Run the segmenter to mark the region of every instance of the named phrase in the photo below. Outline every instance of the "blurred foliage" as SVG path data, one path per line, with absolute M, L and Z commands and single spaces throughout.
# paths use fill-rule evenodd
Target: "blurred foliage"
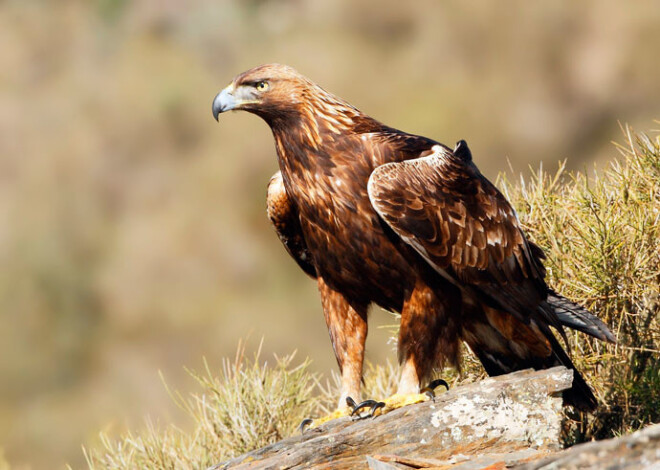
M 97 0 L 99 14 L 104 21 L 112 22 L 118 20 L 122 15 L 127 4 L 127 0 Z
M 233 114 L 216 123 L 210 113 L 211 98 L 237 73 L 265 61 L 289 64 L 387 124 L 449 143 L 466 138 L 483 173 L 493 177 L 510 162 L 515 171 L 568 157 L 569 170 L 612 157 L 607 141 L 616 132 L 617 118 L 640 127 L 656 116 L 660 105 L 660 61 L 656 60 L 660 34 L 660 11 L 653 0 L 623 3 L 610 0 L 531 2 L 419 1 L 415 2 L 348 0 L 325 2 L 310 0 L 92 0 L 7 0 L 0 3 L 0 295 L 0 445 L 12 465 L 40 468 L 84 463 L 78 444 L 92 439 L 99 427 L 115 431 L 133 428 L 145 413 L 176 421 L 185 418 L 154 379 L 160 369 L 176 389 L 195 386 L 180 365 L 196 363 L 203 354 L 212 366 L 235 351 L 237 337 L 267 336 L 269 353 L 287 354 L 293 342 L 303 356 L 312 358 L 315 373 L 336 368 L 315 287 L 286 255 L 264 215 L 265 185 L 276 167 L 272 137 L 266 126 L 253 116 Z M 367 350 L 374 362 L 384 363 L 391 350 L 382 331 L 372 327 Z M 372 324 L 389 320 L 379 312 L 372 313 Z

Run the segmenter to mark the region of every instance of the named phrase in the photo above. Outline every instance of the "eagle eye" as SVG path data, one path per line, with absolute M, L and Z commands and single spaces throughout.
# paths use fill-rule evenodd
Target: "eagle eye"
M 269 87 L 269 85 L 267 81 L 259 81 L 254 85 L 257 90 L 261 92 L 266 91 Z

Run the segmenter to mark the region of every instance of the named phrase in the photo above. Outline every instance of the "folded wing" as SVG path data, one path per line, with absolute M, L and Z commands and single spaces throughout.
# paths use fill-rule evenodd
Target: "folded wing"
M 561 324 L 551 308 L 542 308 L 548 292 L 544 279 L 545 273 L 539 251 L 531 248 L 522 231 L 514 210 L 505 198 L 478 170 L 471 161 L 466 145 L 462 140 L 453 151 L 441 146 L 434 146 L 432 154 L 416 159 L 382 165 L 374 170 L 369 181 L 369 196 L 373 207 L 394 232 L 417 251 L 438 272 L 492 307 L 506 311 L 525 323 L 537 315 L 561 331 Z

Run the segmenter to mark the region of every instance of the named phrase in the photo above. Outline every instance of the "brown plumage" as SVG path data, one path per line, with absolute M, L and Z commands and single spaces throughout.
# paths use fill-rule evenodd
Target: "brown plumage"
M 359 398 L 369 305 L 374 304 L 401 314 L 398 355 L 402 366 L 399 393 L 417 393 L 434 368 L 447 363 L 458 366 L 461 339 L 467 343 L 491 376 L 531 367 L 538 369 L 560 364 L 575 368 L 550 329 L 551 325 L 563 336 L 562 324 L 604 340 L 615 341 L 606 326 L 589 312 L 550 290 L 544 280 L 543 252 L 526 239 L 512 207 L 498 190 L 476 168 L 466 143 L 461 140 L 453 150 L 431 139 L 394 130 L 369 117 L 286 66 L 273 64 L 257 67 L 237 76 L 213 101 L 213 116 L 228 110 L 244 110 L 262 117 L 270 126 L 274 135 L 280 171 L 271 180 L 268 190 L 268 214 L 284 246 L 302 269 L 317 281 L 333 348 L 342 374 L 342 393 L 339 403 L 342 407 L 347 396 Z M 573 388 L 564 394 L 565 402 L 586 410 L 596 407 L 596 398 L 576 370 Z

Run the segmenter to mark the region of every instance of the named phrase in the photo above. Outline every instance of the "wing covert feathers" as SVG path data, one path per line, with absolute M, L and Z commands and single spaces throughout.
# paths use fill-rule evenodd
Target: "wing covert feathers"
M 471 162 L 471 156 L 466 144 L 462 140 L 457 146 L 456 153 L 440 146 L 434 146 L 432 154 L 418 159 L 386 164 L 375 169 L 371 175 L 368 187 L 371 203 L 382 218 L 402 239 L 412 246 L 437 270 L 452 270 L 460 282 L 471 284 L 519 284 L 528 279 L 543 279 L 544 273 L 542 265 L 531 251 L 521 230 L 514 210 L 499 191 L 481 175 Z

